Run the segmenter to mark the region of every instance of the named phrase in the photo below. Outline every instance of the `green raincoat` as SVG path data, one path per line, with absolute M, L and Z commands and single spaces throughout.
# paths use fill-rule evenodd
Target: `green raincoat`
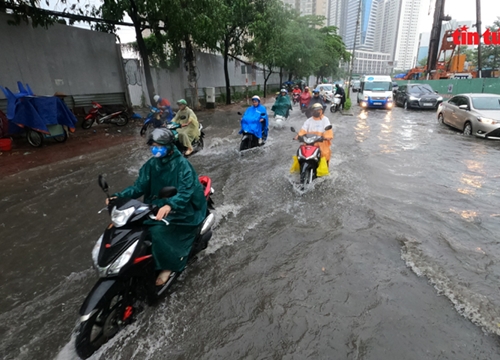
M 187 148 L 191 148 L 191 144 L 194 139 L 198 139 L 200 135 L 199 124 L 197 117 L 193 111 L 188 107 L 183 110 L 179 110 L 176 114 L 172 121 L 182 125 L 188 123 L 189 119 L 191 122 L 188 126 L 177 129 L 179 136 L 179 141 Z M 181 117 L 185 117 L 185 119 L 181 119 Z
M 287 95 L 284 96 L 280 95 L 276 100 L 273 106 L 272 106 L 271 110 L 275 112 L 275 115 L 279 115 L 288 118 L 289 114 L 289 112 L 292 108 L 291 102 L 289 96 Z
M 133 185 L 120 192 L 113 195 L 118 197 L 135 199 L 144 196 L 144 203 L 153 204 L 161 207 L 168 204 L 173 209 L 165 219 L 171 224 L 167 225 L 163 222 L 147 219 L 146 224 L 151 225 L 150 232 L 152 243 L 152 250 L 157 270 L 182 271 L 186 265 L 188 256 L 199 227 L 205 218 L 207 210 L 207 204 L 203 189 L 196 172 L 192 166 L 174 146 L 173 153 L 162 158 L 152 158 L 145 163 L 140 170 L 138 179 Z M 161 188 L 166 186 L 173 186 L 177 188 L 177 195 L 167 199 L 158 199 L 157 196 Z

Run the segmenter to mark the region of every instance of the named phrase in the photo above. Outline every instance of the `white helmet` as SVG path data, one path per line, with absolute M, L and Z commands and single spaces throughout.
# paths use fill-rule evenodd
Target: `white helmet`
M 256 95 L 252 97 L 252 100 L 254 100 L 254 99 L 259 101 L 260 103 L 261 100 L 259 96 Z
M 158 95 L 154 95 L 153 99 L 154 99 L 155 102 L 158 102 L 160 98 L 160 96 Z

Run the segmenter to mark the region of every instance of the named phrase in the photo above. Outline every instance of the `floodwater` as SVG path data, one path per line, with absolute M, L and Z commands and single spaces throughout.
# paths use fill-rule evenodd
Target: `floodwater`
M 229 112 L 199 113 L 207 133 L 206 149 L 190 158 L 198 173 L 213 177 L 217 221 L 212 241 L 202 257 L 184 272 L 165 301 L 140 313 L 138 319 L 95 353 L 91 359 L 460 359 L 500 359 L 499 239 L 500 219 L 498 182 L 500 175 L 500 143 L 467 137 L 436 122 L 435 112 L 363 110 L 354 105 L 355 117 L 329 113 L 335 132 L 329 176 L 321 178 L 303 192 L 297 189 L 298 176 L 288 172 L 298 145 L 288 128 L 272 128 L 267 145 L 239 155 L 238 114 Z M 5 359 L 75 359 L 74 332 L 78 324 L 78 309 L 97 277 L 91 266 L 91 249 L 108 222 L 107 213 L 97 214 L 105 199 L 97 184 L 97 175 L 104 172 L 113 192 L 132 183 L 149 153 L 141 138 L 124 144 L 0 180 L 0 358 Z M 299 128 L 305 119 L 295 110 L 287 125 Z

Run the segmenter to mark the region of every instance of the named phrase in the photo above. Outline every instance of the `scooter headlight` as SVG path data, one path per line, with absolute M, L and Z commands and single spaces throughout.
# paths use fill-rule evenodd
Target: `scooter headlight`
M 111 264 L 108 270 L 107 274 L 110 275 L 114 275 L 118 274 L 125 264 L 127 264 L 130 260 L 135 250 L 137 245 L 140 241 L 138 239 L 134 244 L 129 247 L 122 255 Z
M 314 144 L 316 139 L 315 137 L 304 137 L 303 139 L 304 143 L 308 144 L 309 145 Z
M 123 210 L 119 210 L 115 207 L 114 207 L 111 213 L 111 220 L 114 226 L 116 227 L 120 227 L 126 224 L 128 220 L 135 211 L 135 208 L 133 207 L 128 208 Z
M 101 235 L 99 239 L 97 241 L 92 251 L 92 257 L 93 263 L 94 263 L 96 267 L 98 263 L 98 257 L 101 246 L 102 241 L 103 239 L 103 235 Z

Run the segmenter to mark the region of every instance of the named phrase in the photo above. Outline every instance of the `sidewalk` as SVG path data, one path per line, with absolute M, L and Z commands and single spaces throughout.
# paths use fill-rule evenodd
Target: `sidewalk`
M 81 122 L 77 123 L 75 132 L 69 134 L 66 143 L 58 143 L 52 139 L 45 139 L 44 144 L 38 148 L 33 147 L 28 143 L 24 134 L 13 136 L 12 151 L 0 152 L 0 178 L 15 174 L 25 170 L 54 163 L 100 150 L 134 140 L 140 137 L 140 129 L 143 123 L 143 119 L 137 119 L 135 120 L 130 120 L 126 126 L 120 127 L 113 124 L 104 124 L 100 125 L 94 124 L 91 129 L 86 130 L 81 128 Z M 219 105 L 214 109 L 204 109 L 196 112 L 198 116 L 203 118 L 204 115 L 214 113 L 225 111 L 244 112 L 247 106 L 246 100 L 228 105 Z M 264 104 L 270 104 L 274 103 L 274 97 L 269 96 L 261 102 Z M 148 108 L 135 110 L 137 113 L 145 117 L 148 112 Z M 203 119 L 199 120 L 203 123 Z

